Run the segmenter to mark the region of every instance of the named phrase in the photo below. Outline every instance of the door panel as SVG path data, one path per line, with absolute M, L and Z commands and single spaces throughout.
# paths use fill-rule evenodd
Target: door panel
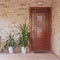
M 49 23 L 49 12 L 46 8 L 45 10 L 43 9 L 33 9 L 32 11 L 32 15 L 31 28 L 31 51 L 39 51 L 43 50 L 48 51 L 49 49 L 49 42 L 50 44 L 49 40 L 49 36 L 50 38 L 49 33 L 49 26 L 50 28 Z

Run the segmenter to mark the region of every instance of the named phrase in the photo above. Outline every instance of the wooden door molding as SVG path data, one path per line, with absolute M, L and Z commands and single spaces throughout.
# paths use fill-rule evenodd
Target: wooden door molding
M 31 31 L 32 33 L 32 11 L 35 10 L 48 10 L 49 14 L 49 48 L 48 48 L 50 52 L 51 48 L 51 38 L 52 26 L 52 18 L 51 14 L 52 16 L 51 11 L 51 7 L 30 7 L 29 10 L 29 19 L 30 31 L 30 39 L 32 34 Z M 30 51 L 32 50 L 31 46 L 32 47 L 31 41 L 32 42 L 31 40 L 30 45 Z

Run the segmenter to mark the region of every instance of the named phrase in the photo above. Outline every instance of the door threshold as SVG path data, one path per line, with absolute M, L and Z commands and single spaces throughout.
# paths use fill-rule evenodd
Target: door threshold
M 49 53 L 51 51 L 44 51 L 46 50 L 42 51 L 43 50 L 39 51 L 32 51 L 32 53 Z

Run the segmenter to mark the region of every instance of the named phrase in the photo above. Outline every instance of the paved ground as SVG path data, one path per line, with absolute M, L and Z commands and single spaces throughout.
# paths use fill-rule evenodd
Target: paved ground
M 13 54 L 4 53 L 0 53 L 0 60 L 60 60 L 58 57 L 51 53 L 31 53 L 23 54 L 19 53 Z

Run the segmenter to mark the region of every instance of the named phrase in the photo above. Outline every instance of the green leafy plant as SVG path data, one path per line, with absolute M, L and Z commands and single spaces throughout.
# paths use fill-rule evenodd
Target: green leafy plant
M 17 45 L 15 41 L 14 40 L 14 35 L 10 33 L 9 35 L 9 39 L 7 40 L 5 45 L 4 46 L 5 48 L 10 47 L 16 47 Z
M 19 37 L 19 40 L 18 45 L 20 46 L 24 46 L 24 47 L 28 46 L 29 40 L 30 40 L 29 37 L 28 26 L 27 27 L 26 23 L 25 23 L 21 25 L 19 25 L 18 29 L 20 30 L 21 34 Z
M 0 37 L 0 49 L 1 47 L 1 35 Z

